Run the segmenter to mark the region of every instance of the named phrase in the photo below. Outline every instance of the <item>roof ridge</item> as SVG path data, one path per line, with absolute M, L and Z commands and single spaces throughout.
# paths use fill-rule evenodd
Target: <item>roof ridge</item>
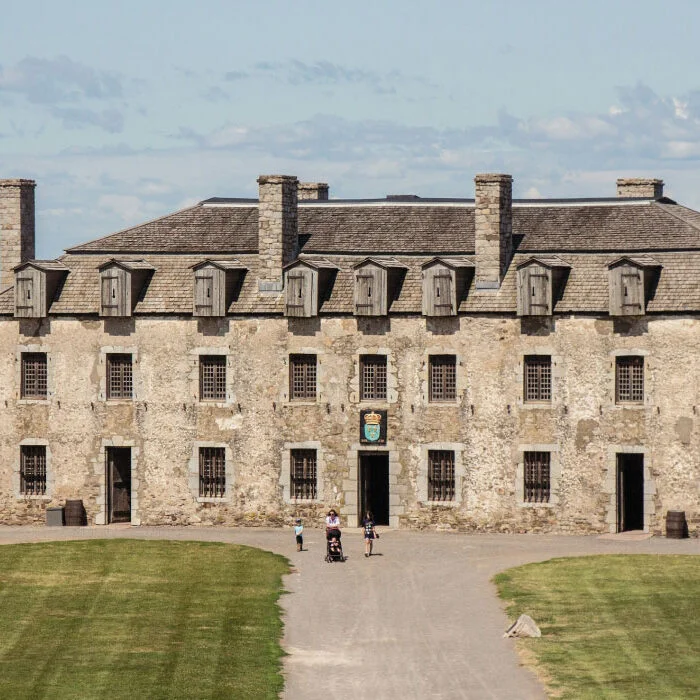
M 700 232 L 700 225 L 695 223 L 680 215 L 676 212 L 670 210 L 666 207 L 674 206 L 681 207 L 681 208 L 694 213 L 698 213 L 688 207 L 678 204 L 671 205 L 666 203 L 654 202 L 654 204 L 660 208 L 664 212 Z
M 190 206 L 141 223 L 111 233 L 82 243 L 72 247 L 64 249 L 64 253 L 81 253 L 80 248 L 87 246 L 123 233 L 137 229 L 147 225 L 155 223 L 176 215 L 195 209 L 201 205 L 199 204 L 195 204 Z

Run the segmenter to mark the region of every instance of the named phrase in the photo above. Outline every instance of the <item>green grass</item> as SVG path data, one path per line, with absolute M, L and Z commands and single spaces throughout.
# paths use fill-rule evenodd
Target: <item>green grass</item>
M 700 697 L 700 556 L 632 555 L 556 559 L 509 570 L 494 577 L 501 597 L 508 603 L 508 614 L 513 620 L 521 613 L 528 613 L 540 626 L 543 638 L 520 641 L 526 661 L 531 660 L 555 697 L 584 699 L 588 698 L 683 699 Z
M 111 540 L 1 546 L 0 551 L 0 698 L 24 698 L 134 700 L 168 698 L 277 698 L 282 688 L 280 639 L 282 630 L 278 605 L 282 578 L 289 564 L 280 556 L 246 547 L 214 543 Z

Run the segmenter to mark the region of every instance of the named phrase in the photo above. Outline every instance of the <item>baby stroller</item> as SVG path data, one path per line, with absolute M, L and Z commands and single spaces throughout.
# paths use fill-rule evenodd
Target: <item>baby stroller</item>
M 335 529 L 327 530 L 327 553 L 325 559 L 326 562 L 331 563 L 341 561 L 339 562 L 344 562 L 345 558 L 343 553 L 341 539 L 341 534 L 339 530 Z

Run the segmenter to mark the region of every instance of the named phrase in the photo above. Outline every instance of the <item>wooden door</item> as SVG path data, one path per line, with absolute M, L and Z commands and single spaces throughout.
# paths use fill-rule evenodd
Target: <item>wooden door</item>
M 131 522 L 131 448 L 108 448 L 106 457 L 108 514 L 108 523 Z

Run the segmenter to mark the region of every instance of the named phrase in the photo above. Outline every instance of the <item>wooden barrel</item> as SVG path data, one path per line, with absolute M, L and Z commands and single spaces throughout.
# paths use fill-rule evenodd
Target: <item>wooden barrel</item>
M 668 511 L 666 518 L 666 538 L 680 539 L 688 537 L 688 528 L 684 511 Z
M 65 526 L 82 526 L 87 525 L 87 515 L 82 500 L 67 500 L 64 509 L 64 520 Z

